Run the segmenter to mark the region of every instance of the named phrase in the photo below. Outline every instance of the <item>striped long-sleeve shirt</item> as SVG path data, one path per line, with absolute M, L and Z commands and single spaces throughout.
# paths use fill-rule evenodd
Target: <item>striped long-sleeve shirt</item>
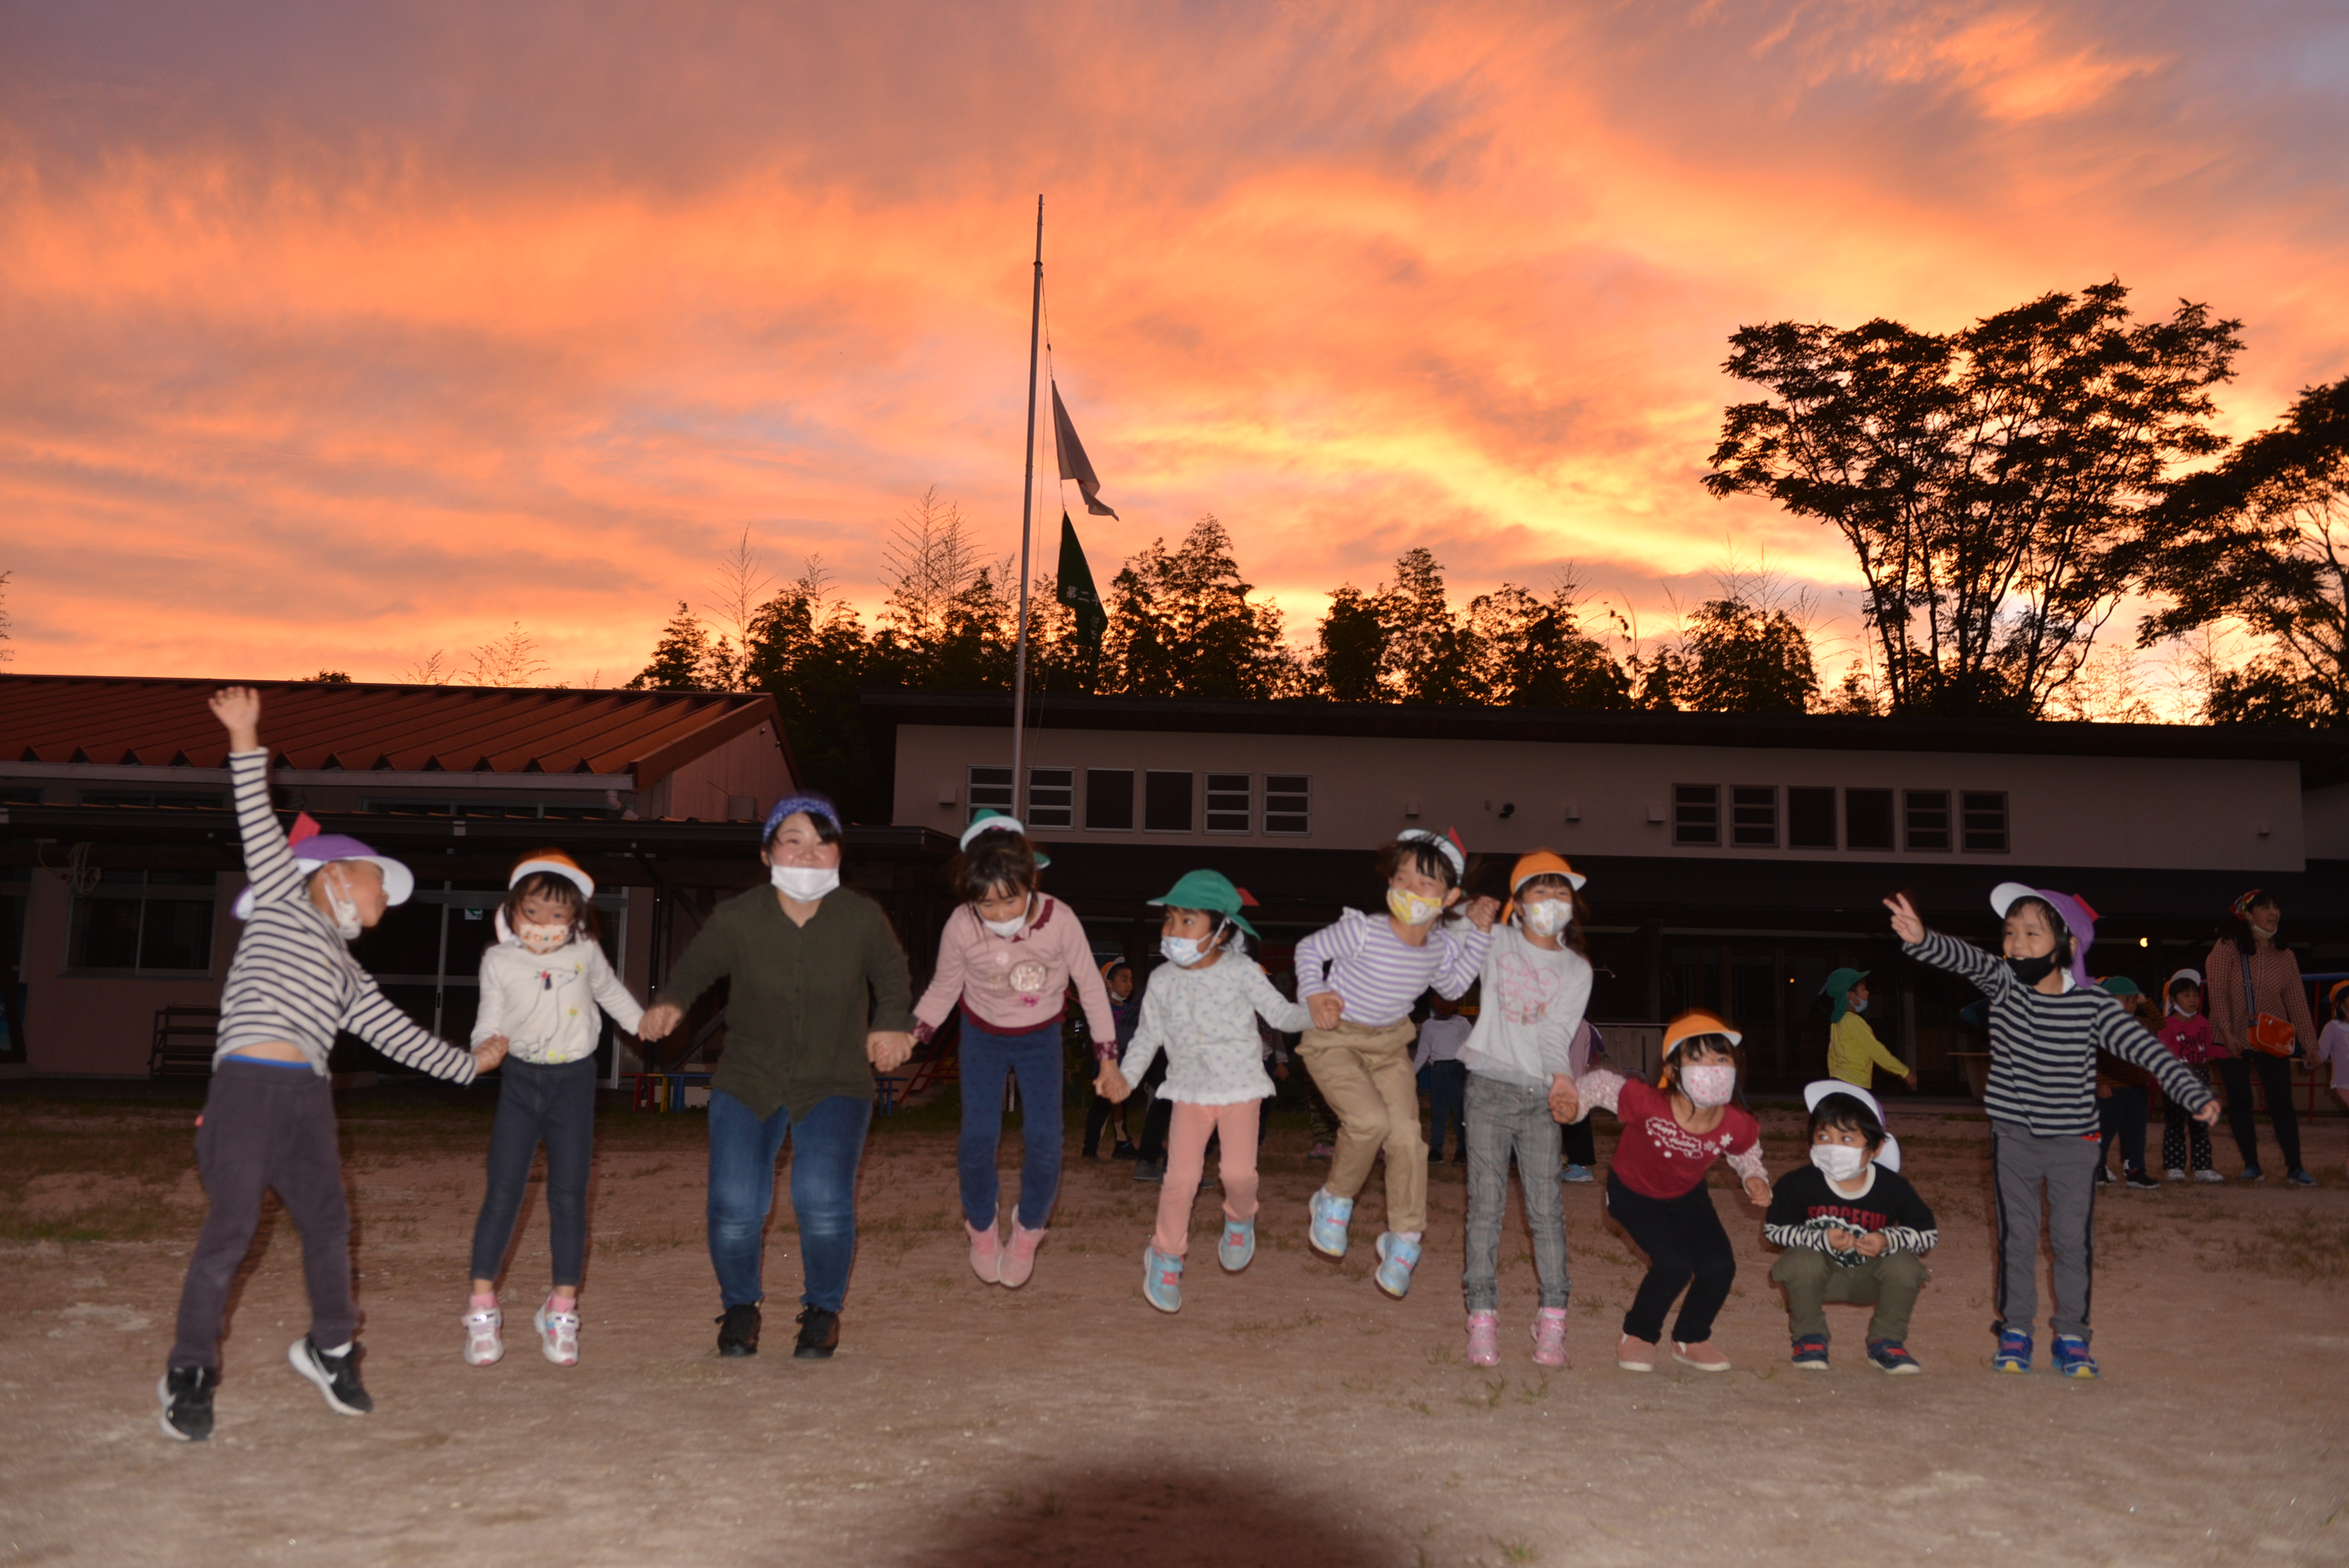
M 2100 1049 L 2151 1072 L 2172 1099 L 2194 1112 L 2213 1099 L 2209 1089 L 2106 993 L 2091 987 L 2048 995 L 2019 981 L 2004 962 L 1971 944 L 1928 929 L 1921 941 L 1903 947 L 1911 957 L 1965 977 L 1990 1000 L 1991 1057 L 1984 1107 L 1992 1119 L 2022 1124 L 2037 1136 L 2094 1136 L 2099 1126 L 2095 1092 L 2095 1056 Z
M 1342 999 L 1346 1022 L 1374 1027 L 1392 1026 L 1408 1016 L 1419 996 L 1432 986 L 1447 998 L 1459 998 L 1475 980 L 1492 937 L 1464 922 L 1440 921 L 1422 945 L 1409 944 L 1395 935 L 1388 917 L 1346 908 L 1338 921 L 1298 943 L 1295 962 L 1300 1002 L 1314 995 L 1333 991 Z
M 243 1047 L 274 1042 L 297 1046 L 316 1075 L 326 1075 L 328 1056 L 338 1030 L 349 1029 L 395 1061 L 461 1084 L 474 1078 L 473 1057 L 416 1025 L 386 998 L 307 893 L 305 881 L 270 799 L 266 750 L 232 753 L 229 758 L 245 866 L 254 902 L 224 987 L 215 1060 Z

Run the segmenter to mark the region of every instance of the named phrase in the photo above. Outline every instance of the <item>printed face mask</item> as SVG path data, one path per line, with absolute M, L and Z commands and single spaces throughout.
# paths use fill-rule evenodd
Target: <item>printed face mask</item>
M 1736 1068 L 1729 1063 L 1685 1066 L 1680 1072 L 1680 1088 L 1691 1101 L 1698 1107 L 1710 1109 L 1728 1104 L 1735 1091 Z
M 775 865 L 771 868 L 771 882 L 785 896 L 796 902 L 810 903 L 819 901 L 840 885 L 837 868 L 823 868 Z
M 1540 902 L 1524 903 L 1520 907 L 1520 916 L 1524 928 L 1530 933 L 1546 937 L 1557 935 L 1571 923 L 1573 906 L 1566 900 L 1547 900 Z
M 1832 1181 L 1849 1182 L 1857 1179 L 1868 1164 L 1866 1150 L 1839 1144 L 1815 1143 L 1810 1150 L 1810 1161 Z
M 2056 962 L 2054 954 L 2033 958 L 2009 957 L 2005 961 L 2014 977 L 2026 985 L 2034 985 L 2054 971 Z
M 1393 917 L 1407 925 L 1419 926 L 1432 923 L 1443 911 L 1444 905 L 1439 902 L 1427 900 L 1400 888 L 1390 887 L 1387 896 L 1387 905 Z
M 338 869 L 329 868 L 323 881 L 337 934 L 347 942 L 355 941 L 362 934 L 364 928 L 357 903 L 346 894 L 346 884 Z
M 533 954 L 543 954 L 552 953 L 571 942 L 574 928 L 569 924 L 542 924 L 522 923 L 515 927 L 516 937 L 523 947 Z
M 1199 964 L 1206 954 L 1206 945 L 1202 939 L 1167 935 L 1163 935 L 1161 941 L 1161 954 L 1172 964 L 1186 969 Z

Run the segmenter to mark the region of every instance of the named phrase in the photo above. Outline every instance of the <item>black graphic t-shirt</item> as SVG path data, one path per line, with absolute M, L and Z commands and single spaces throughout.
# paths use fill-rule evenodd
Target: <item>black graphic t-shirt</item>
M 1838 1192 L 1817 1167 L 1806 1164 L 1778 1179 L 1764 1221 L 1764 1236 L 1774 1245 L 1820 1251 L 1837 1263 L 1854 1266 L 1866 1260 L 1857 1249 L 1837 1250 L 1828 1245 L 1827 1232 L 1837 1229 L 1857 1233 L 1881 1233 L 1886 1240 L 1886 1253 L 1930 1251 L 1937 1243 L 1935 1215 L 1904 1178 L 1872 1163 L 1868 1168 L 1868 1184 L 1857 1197 Z

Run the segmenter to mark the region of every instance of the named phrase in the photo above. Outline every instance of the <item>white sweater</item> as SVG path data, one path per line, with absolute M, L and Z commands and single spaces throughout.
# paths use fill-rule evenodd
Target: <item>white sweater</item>
M 1547 1088 L 1553 1078 L 1569 1072 L 1571 1043 L 1582 1021 L 1592 990 L 1593 972 L 1588 961 L 1569 948 L 1548 951 L 1537 947 L 1515 926 L 1496 926 L 1482 965 L 1482 1005 L 1474 1032 L 1459 1054 L 1471 1071 L 1525 1088 Z
M 1306 1007 L 1284 999 L 1254 960 L 1227 950 L 1214 965 L 1189 970 L 1166 963 L 1150 973 L 1136 1030 L 1119 1069 L 1128 1085 L 1138 1084 L 1160 1048 L 1167 1051 L 1168 1069 L 1160 1095 L 1171 1102 L 1212 1105 L 1233 1104 L 1271 1097 L 1275 1089 L 1263 1067 L 1264 1047 L 1254 1020 L 1259 1016 L 1283 1033 L 1302 1032 L 1311 1022 Z
M 475 1045 L 493 1036 L 507 1036 L 512 1057 L 534 1065 L 557 1065 L 592 1057 L 601 1037 L 599 1003 L 623 1029 L 634 1034 L 645 1011 L 614 974 L 599 944 L 576 939 L 549 954 L 532 954 L 514 939 L 496 943 L 483 953 L 480 972 L 480 1006 L 471 1037 Z

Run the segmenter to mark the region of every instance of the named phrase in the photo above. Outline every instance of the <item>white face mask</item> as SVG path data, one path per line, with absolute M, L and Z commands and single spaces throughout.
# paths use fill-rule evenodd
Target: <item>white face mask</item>
M 840 880 L 837 868 L 772 865 L 771 869 L 771 882 L 786 897 L 799 903 L 812 903 L 820 900 L 839 886 Z
M 1394 918 L 1411 927 L 1428 924 L 1441 914 L 1444 906 L 1442 903 L 1425 899 L 1400 888 L 1390 887 L 1387 896 L 1388 908 Z
M 521 945 L 533 954 L 544 954 L 557 951 L 573 940 L 574 927 L 569 924 L 540 924 L 522 923 L 515 928 L 515 935 Z
M 322 881 L 338 936 L 347 942 L 355 941 L 362 934 L 364 928 L 357 903 L 346 894 L 342 872 L 330 866 Z
M 1555 936 L 1571 923 L 1572 908 L 1570 902 L 1559 899 L 1522 903 L 1519 907 L 1519 917 L 1524 929 L 1532 934 L 1547 937 Z
M 1848 1003 L 1848 1009 L 1851 1013 L 1861 1014 L 1867 1011 L 1868 1005 L 1868 998 L 1851 998 Z
M 1163 935 L 1161 941 L 1161 954 L 1172 964 L 1185 969 L 1197 965 L 1206 954 L 1207 945 L 1202 939 L 1167 935 Z
M 1730 1063 L 1684 1066 L 1679 1075 L 1681 1091 L 1697 1107 L 1709 1109 L 1727 1105 L 1734 1095 L 1737 1068 Z
M 991 920 L 981 917 L 981 923 L 988 931 L 997 935 L 1008 938 L 1017 935 L 1027 924 L 1030 906 L 1024 905 L 1019 913 L 1007 920 Z
M 1867 1167 L 1868 1160 L 1865 1150 L 1839 1144 L 1816 1143 L 1810 1149 L 1810 1161 L 1832 1181 L 1847 1183 L 1857 1180 Z

